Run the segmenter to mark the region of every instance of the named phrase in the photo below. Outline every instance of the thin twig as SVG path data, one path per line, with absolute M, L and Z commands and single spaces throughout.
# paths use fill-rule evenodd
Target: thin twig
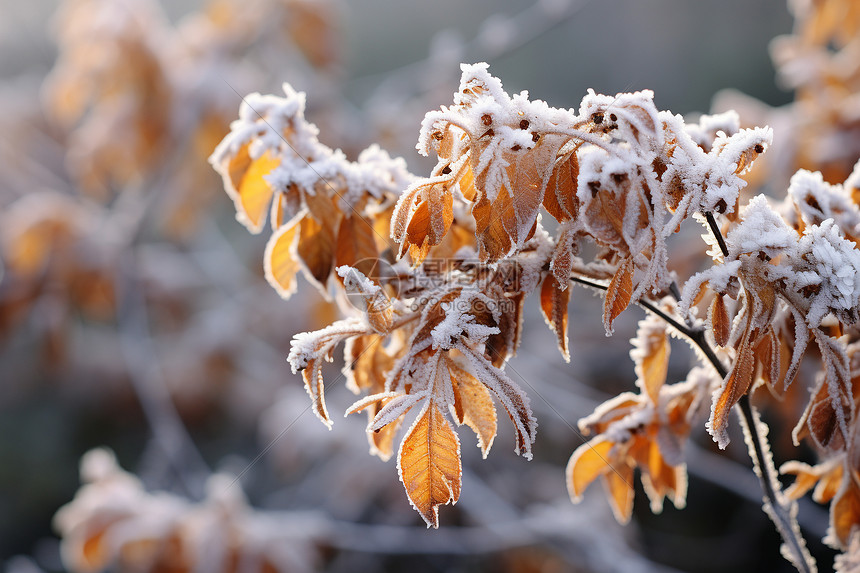
M 724 257 L 728 257 L 728 250 L 722 234 L 714 217 L 711 212 L 706 212 L 705 215 L 708 225 L 719 246 Z

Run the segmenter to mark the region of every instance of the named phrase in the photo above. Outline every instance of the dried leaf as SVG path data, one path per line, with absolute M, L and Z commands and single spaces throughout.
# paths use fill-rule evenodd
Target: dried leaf
M 266 246 L 264 257 L 264 269 L 265 277 L 270 284 L 282 298 L 287 299 L 296 291 L 296 275 L 300 267 L 292 248 L 295 241 L 299 224 L 305 213 L 300 213 L 296 218 L 279 228 L 269 239 Z
M 731 322 L 729 318 L 724 299 L 722 295 L 716 293 L 710 308 L 710 318 L 712 330 L 717 345 L 725 347 L 728 342 L 731 329 Z
M 669 341 L 664 322 L 656 317 L 649 317 L 640 322 L 636 338 L 632 341 L 635 348 L 630 352 L 635 364 L 635 371 L 638 378 L 637 383 L 645 392 L 653 404 L 658 405 L 660 391 L 666 380 L 671 347 Z
M 723 385 L 721 392 L 714 402 L 708 428 L 720 447 L 724 448 L 728 441 L 726 431 L 730 410 L 747 391 L 752 383 L 755 368 L 754 353 L 749 343 L 750 339 L 746 338 L 738 351 L 734 366 Z
M 567 330 L 568 324 L 568 305 L 570 294 L 569 287 L 562 290 L 553 274 L 547 274 L 542 284 L 540 299 L 542 313 L 547 324 L 556 335 L 558 340 L 559 349 L 566 362 L 570 361 Z
M 833 501 L 830 514 L 832 531 L 835 536 L 844 547 L 847 544 L 852 528 L 855 528 L 860 521 L 860 488 L 853 479 L 849 479 L 843 486 L 842 490 Z
M 379 273 L 378 252 L 375 238 L 376 234 L 370 221 L 356 213 L 348 213 L 341 220 L 337 233 L 335 252 L 335 266 L 339 267 L 345 265 L 355 268 L 367 277 L 373 279 L 377 279 Z
M 571 498 L 575 503 L 581 501 L 583 493 L 590 484 L 602 474 L 607 471 L 611 471 L 611 463 L 614 459 L 611 455 L 614 443 L 601 436 L 579 446 L 572 455 L 567 465 L 566 471 L 568 491 Z
M 617 521 L 622 524 L 628 523 L 632 514 L 634 495 L 634 490 L 632 486 L 634 473 L 632 467 L 626 464 L 622 464 L 613 467 L 613 471 L 603 473 L 603 482 L 609 496 L 610 504 L 614 515 Z
M 482 355 L 477 353 L 469 347 L 461 343 L 455 347 L 466 356 L 473 368 L 475 375 L 496 397 L 506 410 L 516 430 L 516 439 L 515 452 L 522 455 L 528 459 L 532 457 L 531 446 L 535 439 L 537 425 L 529 404 L 529 398 L 503 371 L 497 368 Z
M 491 359 L 493 365 L 500 368 L 509 358 L 513 357 L 519 344 L 523 318 L 523 309 L 525 297 L 524 293 L 520 292 L 507 298 L 505 309 L 495 324 L 499 329 L 498 333 L 490 335 L 485 344 L 486 353 Z M 492 325 L 494 321 L 490 316 L 487 322 Z M 507 308 L 513 308 L 509 312 Z
M 249 154 L 250 143 L 245 143 L 228 163 L 229 181 L 225 181 L 227 190 L 233 199 L 237 210 L 237 219 L 253 233 L 258 233 L 262 230 L 274 191 L 264 177 L 280 164 L 280 158 L 270 151 L 267 151 L 257 159 L 252 159 Z
M 305 384 L 305 388 L 312 400 L 313 411 L 327 427 L 331 428 L 332 422 L 326 408 L 324 396 L 324 383 L 321 370 L 321 365 L 319 359 L 309 359 L 307 366 L 302 372 L 302 376 Z
M 447 360 L 455 398 L 455 411 L 457 411 L 457 421 L 460 425 L 464 423 L 474 430 L 478 438 L 478 445 L 482 452 L 483 458 L 487 457 L 497 432 L 497 415 L 489 390 L 474 378 L 470 373 L 456 365 L 453 361 Z
M 635 268 L 632 259 L 627 258 L 623 261 L 611 280 L 607 290 L 604 302 L 604 312 L 603 321 L 607 333 L 611 333 L 614 320 L 624 311 L 631 302 L 633 274 Z
M 421 515 L 429 527 L 438 528 L 438 506 L 449 503 L 456 503 L 460 496 L 461 480 L 460 446 L 458 438 L 448 422 L 431 399 L 402 441 L 398 457 L 398 468 L 400 476 L 412 505 Z

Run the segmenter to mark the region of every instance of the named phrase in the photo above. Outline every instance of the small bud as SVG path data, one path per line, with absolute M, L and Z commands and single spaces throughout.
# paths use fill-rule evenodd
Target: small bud
M 764 152 L 764 148 L 762 144 L 759 143 L 755 145 L 754 149 L 757 154 L 760 154 Z
M 528 129 L 530 122 L 526 119 L 524 119 L 520 121 L 519 125 L 520 129 L 524 129 L 523 130 Z
M 487 126 L 491 125 L 493 121 L 492 116 L 488 114 L 485 114 L 481 116 L 481 120 L 483 124 L 483 125 Z

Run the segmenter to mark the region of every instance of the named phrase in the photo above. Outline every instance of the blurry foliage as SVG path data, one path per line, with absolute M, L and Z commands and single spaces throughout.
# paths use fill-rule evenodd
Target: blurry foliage
M 522 66 L 522 46 L 542 47 L 550 30 L 579 11 L 604 7 L 543 0 L 514 16 L 491 15 L 467 41 L 455 30 L 435 36 L 427 59 L 389 74 L 346 82 L 343 59 L 350 19 L 367 18 L 359 9 L 318 0 L 214 0 L 172 22 L 155 0 L 66 0 L 52 20 L 58 59 L 40 87 L 11 83 L 4 89 L 0 165 L 0 366 L 3 376 L 0 457 L 39 470 L 25 476 L 6 462 L 0 479 L 13 494 L 0 496 L 0 557 L 31 552 L 8 562 L 9 571 L 168 571 L 211 570 L 263 572 L 309 570 L 661 571 L 668 565 L 698 570 L 779 569 L 778 540 L 757 506 L 761 495 L 750 473 L 696 437 L 715 377 L 688 368 L 683 347 L 670 354 L 666 327 L 641 322 L 632 362 L 607 361 L 598 305 L 562 286 L 571 270 L 609 292 L 602 310 L 605 330 L 634 335 L 628 304 L 671 291 L 656 220 L 646 201 L 617 208 L 640 180 L 606 169 L 593 180 L 592 198 L 576 194 L 581 170 L 592 174 L 601 161 L 582 142 L 645 141 L 660 131 L 645 100 L 592 99 L 573 139 L 564 140 L 536 114 L 499 119 L 468 111 L 489 85 L 499 103 L 502 85 L 477 82 L 423 129 L 423 148 L 440 159 L 429 178 L 416 178 L 380 147 L 409 154 L 421 115 L 447 101 L 460 60 L 498 60 L 500 77 L 519 67 L 524 88 L 542 66 Z M 703 153 L 736 164 L 721 176 L 730 187 L 741 173 L 750 184 L 732 204 L 685 199 L 695 185 L 672 183 L 668 203 L 672 225 L 697 207 L 729 212 L 719 220 L 728 233 L 753 191 L 782 195 L 791 179 L 795 209 L 785 220 L 796 235 L 835 216 L 847 239 L 856 242 L 857 189 L 849 176 L 860 152 L 857 90 L 858 10 L 851 0 L 791 1 L 796 30 L 771 45 L 780 80 L 796 94 L 793 102 L 777 109 L 731 91 L 718 94 L 714 111 L 737 108 L 744 126 L 771 125 L 775 141 L 740 137 L 745 146 L 728 144 L 732 123 L 711 115 L 685 126 Z M 798 456 L 788 436 L 807 404 L 799 382 L 765 410 L 775 455 L 797 479 L 786 495 L 832 502 L 833 536 L 843 572 L 856 561 L 857 467 L 845 426 L 822 424 L 841 407 L 852 411 L 857 351 L 832 338 L 847 333 L 856 309 L 835 306 L 833 319 L 813 324 L 811 354 L 840 374 L 838 401 L 810 358 L 799 365 L 797 377 L 819 383 L 795 436 L 810 432 L 817 445 Z M 740 306 L 737 287 L 713 277 L 700 303 L 724 358 L 737 357 L 709 429 L 732 434 L 727 412 L 757 379 L 774 394 L 799 350 L 797 316 L 784 313 L 770 330 L 753 328 L 773 317 L 762 311 L 781 294 L 762 289 L 759 270 L 740 276 L 746 293 L 764 304 Z M 338 390 L 329 399 L 338 410 L 368 411 L 370 450 L 383 460 L 396 455 L 409 500 L 428 524 L 438 525 L 438 506 L 462 498 L 443 513 L 444 528 L 431 533 L 409 508 L 390 468 L 357 450 L 362 423 L 353 415 L 329 431 L 307 419 L 311 404 L 283 361 L 292 335 L 323 328 L 294 345 L 291 360 L 303 376 L 317 414 L 330 423 L 322 385 L 341 381 L 370 397 L 353 404 Z M 573 498 L 602 475 L 616 517 L 642 527 L 620 529 L 590 493 L 577 508 L 566 502 L 562 467 L 573 450 L 567 481 Z M 830 554 L 812 539 L 824 536 L 823 513 L 801 503 L 800 523 L 823 569 Z M 244 95 L 283 79 L 311 94 L 305 121 L 303 96 L 287 88 L 287 100 L 302 104 L 285 115 L 278 98 Z M 267 249 L 237 232 L 222 181 L 245 227 L 274 230 Z M 515 254 L 528 282 L 516 293 L 503 269 L 481 266 Z M 394 262 L 400 254 L 413 261 L 447 259 L 442 267 L 423 266 L 420 291 L 405 291 L 417 268 Z M 583 69 L 611 85 L 626 68 L 588 62 Z M 691 277 L 701 254 L 680 246 L 675 271 Z M 485 460 L 495 437 L 536 460 L 531 465 L 499 451 Z M 572 422 L 635 381 L 640 393 L 625 392 L 582 420 L 583 444 Z M 336 343 L 348 337 L 344 373 L 326 363 Z M 480 296 L 445 285 L 451 275 L 486 286 Z M 222 182 L 205 161 L 226 134 L 242 100 L 241 119 L 213 159 Z M 122 463 L 102 449 L 88 453 L 82 461 L 82 486 L 76 495 L 75 465 L 86 449 L 110 445 Z M 460 448 L 456 425 L 469 425 L 479 448 Z M 674 150 L 654 168 L 662 173 L 685 152 L 678 132 Z M 666 497 L 687 511 L 651 519 Z M 737 46 L 726 44 L 716 63 L 737 67 Z M 555 369 L 549 347 L 554 338 L 571 368 Z M 64 504 L 53 521 L 63 549 L 45 540 L 51 515 Z M 481 260 L 471 268 L 454 255 L 472 247 Z M 720 482 L 718 505 L 702 494 L 709 482 Z M 532 224 L 540 208 L 556 240 Z M 590 389 L 574 380 L 591 373 L 606 378 Z M 692 554 L 670 539 L 681 531 L 693 544 Z M 400 304 L 420 294 L 425 305 L 411 311 Z M 597 251 L 573 246 L 584 237 L 597 243 Z M 300 273 L 324 295 L 297 285 Z M 540 339 L 540 313 L 553 333 Z M 344 96 L 363 98 L 361 113 Z M 488 303 L 510 303 L 500 315 Z M 724 552 L 727 541 L 747 550 Z M 533 448 L 536 415 L 542 431 Z M 398 455 L 397 427 L 406 438 Z M 355 318 L 334 323 L 345 309 Z M 823 173 L 794 176 L 802 168 Z

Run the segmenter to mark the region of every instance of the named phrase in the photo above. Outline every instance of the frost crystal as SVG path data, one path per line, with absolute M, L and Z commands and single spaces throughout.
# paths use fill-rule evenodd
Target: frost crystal
M 795 273 L 794 290 L 803 292 L 810 300 L 807 320 L 810 325 L 817 326 L 828 312 L 832 311 L 840 321 L 849 324 L 857 323 L 860 310 L 860 253 L 855 244 L 843 238 L 833 220 L 828 218 L 821 225 L 808 227 L 800 240 L 797 255 L 792 261 Z

